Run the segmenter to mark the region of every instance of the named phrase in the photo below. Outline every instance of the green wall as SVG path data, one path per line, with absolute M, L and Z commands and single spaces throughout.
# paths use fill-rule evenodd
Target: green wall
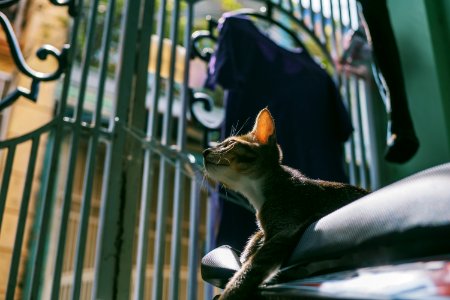
M 410 110 L 419 140 L 421 144 L 419 151 L 410 161 L 402 165 L 389 163 L 380 158 L 381 183 L 384 185 L 426 168 L 450 161 L 450 45 L 450 1 L 444 0 L 389 0 L 388 4 L 394 31 L 398 43 L 403 71 L 405 75 L 405 81 Z M 380 149 L 384 149 L 385 131 L 378 135 L 381 140 Z

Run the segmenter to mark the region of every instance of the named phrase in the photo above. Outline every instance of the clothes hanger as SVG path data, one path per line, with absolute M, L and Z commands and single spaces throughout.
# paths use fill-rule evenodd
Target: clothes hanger
M 274 19 L 272 15 L 272 5 L 270 2 L 267 4 L 267 8 L 261 8 L 261 12 L 251 9 L 242 9 L 231 12 L 231 16 L 243 16 L 254 17 L 258 19 L 261 19 L 275 25 L 281 29 L 291 37 L 296 44 L 307 52 L 305 45 L 295 33 L 289 28 L 285 25 L 279 21 Z
M 305 44 L 295 32 L 279 21 L 273 18 L 272 13 L 274 4 L 270 2 L 267 2 L 267 8 L 264 7 L 259 11 L 251 9 L 242 9 L 228 12 L 229 15 L 234 16 L 240 16 L 238 15 L 253 17 L 265 20 L 279 27 L 291 37 L 295 44 L 303 49 L 305 53 L 312 57 L 309 51 L 309 48 L 305 46 Z M 192 57 L 198 57 L 208 63 L 214 51 L 215 50 L 211 47 L 202 48 L 200 41 L 205 40 L 217 41 L 216 29 L 219 23 L 218 21 L 210 16 L 207 16 L 206 19 L 208 23 L 208 30 L 201 30 L 194 32 L 192 36 L 193 50 Z M 314 43 L 314 44 L 318 46 L 322 54 L 326 61 L 330 62 L 334 72 L 335 68 L 332 58 L 326 47 L 312 31 L 304 24 L 298 20 L 292 15 L 286 14 L 287 17 L 303 30 Z

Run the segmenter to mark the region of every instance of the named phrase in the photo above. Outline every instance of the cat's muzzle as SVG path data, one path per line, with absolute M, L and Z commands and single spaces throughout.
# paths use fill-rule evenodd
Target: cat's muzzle
M 203 151 L 204 164 L 206 167 L 206 164 L 212 164 L 218 166 L 228 166 L 230 165 L 230 161 L 228 159 L 224 158 L 222 154 L 220 154 L 216 153 L 209 148 Z

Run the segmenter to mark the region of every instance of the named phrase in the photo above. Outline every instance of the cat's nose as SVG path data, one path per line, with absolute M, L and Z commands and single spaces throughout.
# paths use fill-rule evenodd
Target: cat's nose
M 204 150 L 203 152 L 203 156 L 204 158 L 208 156 L 207 155 L 211 152 L 211 149 L 207 148 L 209 149 Z

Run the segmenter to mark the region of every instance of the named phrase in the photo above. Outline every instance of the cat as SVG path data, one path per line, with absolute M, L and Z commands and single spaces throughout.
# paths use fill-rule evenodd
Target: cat
M 282 152 L 276 140 L 275 123 L 269 111 L 266 107 L 259 112 L 252 131 L 244 135 L 229 137 L 214 147 L 206 149 L 203 153 L 206 175 L 213 180 L 220 182 L 228 188 L 243 194 L 255 208 L 258 227 L 257 232 L 251 236 L 240 257 L 242 267 L 233 276 L 218 299 L 223 300 L 232 300 L 255 299 L 255 294 L 259 285 L 289 257 L 306 227 L 315 220 L 369 193 L 364 189 L 348 184 L 309 179 L 299 171 L 281 164 L 282 158 Z

